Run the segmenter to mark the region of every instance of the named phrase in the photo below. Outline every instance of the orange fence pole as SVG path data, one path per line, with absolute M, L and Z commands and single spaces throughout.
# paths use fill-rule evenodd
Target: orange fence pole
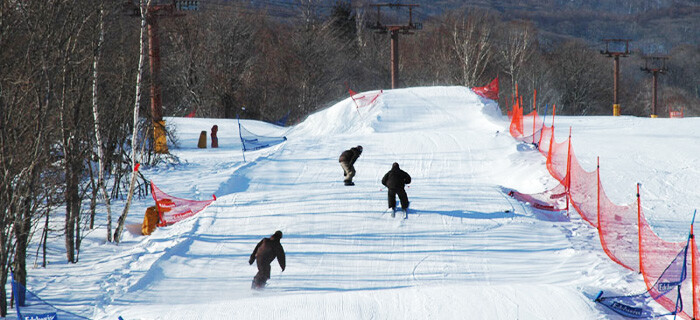
M 693 305 L 693 319 L 697 319 L 698 314 L 700 314 L 700 306 L 698 306 L 698 301 L 700 298 L 696 296 L 696 294 L 700 288 L 698 288 L 699 283 L 697 283 L 696 275 L 696 261 L 697 249 L 695 240 L 694 235 L 694 231 L 693 224 L 691 224 L 691 260 L 692 258 L 691 265 L 691 273 L 692 281 L 691 281 L 693 289 L 692 291 Z
M 638 209 L 638 229 L 639 261 L 639 269 L 641 274 L 644 274 L 642 259 L 643 254 L 642 253 L 643 249 L 642 242 L 642 234 L 641 213 L 640 188 L 640 183 L 637 183 L 637 193 L 636 193 Z
M 567 210 L 568 212 L 570 197 L 571 173 L 570 171 L 571 163 L 571 136 L 572 128 L 570 127 L 569 137 L 568 141 L 567 158 L 566 178 L 564 179 L 566 180 L 565 187 L 567 195 Z
M 533 123 L 532 140 L 533 145 L 535 142 L 535 133 L 536 127 L 537 111 L 535 110 L 533 110 Z
M 536 103 L 537 90 L 535 88 L 533 96 L 533 110 L 537 110 Z
M 599 157 L 597 157 L 597 166 L 596 170 L 597 174 L 597 223 L 597 227 L 600 235 L 600 191 L 601 187 L 600 178 L 600 164 Z

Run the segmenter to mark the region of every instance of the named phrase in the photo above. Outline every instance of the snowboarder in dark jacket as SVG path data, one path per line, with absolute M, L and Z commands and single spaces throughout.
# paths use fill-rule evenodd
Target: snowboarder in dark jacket
M 257 264 L 258 272 L 253 280 L 251 288 L 256 289 L 265 288 L 266 282 L 270 277 L 271 263 L 276 257 L 283 272 L 285 269 L 285 253 L 280 241 L 282 237 L 282 232 L 278 230 L 273 235 L 268 238 L 263 238 L 257 245 L 251 255 L 249 261 L 251 265 L 257 260 Z
M 408 198 L 404 188 L 406 185 L 411 183 L 411 178 L 409 174 L 399 168 L 399 164 L 395 162 L 392 166 L 392 169 L 383 176 L 382 180 L 382 184 L 388 188 L 388 207 L 395 211 L 396 209 L 396 195 L 400 196 L 399 197 L 402 209 L 406 212 L 408 208 L 409 204 Z
M 362 146 L 359 145 L 343 152 L 342 152 L 339 158 L 339 162 L 344 172 L 344 182 L 346 186 L 351 186 L 355 184 L 352 181 L 352 180 L 356 173 L 354 166 L 355 161 L 359 158 L 363 150 Z

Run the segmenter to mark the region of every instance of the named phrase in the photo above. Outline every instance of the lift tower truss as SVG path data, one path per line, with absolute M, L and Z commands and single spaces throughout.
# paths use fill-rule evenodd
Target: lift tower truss
M 422 30 L 422 23 L 413 23 L 413 9 L 420 6 L 416 4 L 406 4 L 387 3 L 383 4 L 372 4 L 371 7 L 376 7 L 377 11 L 377 19 L 376 24 L 370 26 L 371 29 L 377 30 L 378 33 L 390 33 L 391 37 L 391 81 L 392 89 L 398 88 L 400 79 L 399 76 L 399 34 L 413 34 L 413 30 Z M 394 23 L 382 23 L 381 7 L 395 8 L 394 9 L 408 8 L 409 12 L 408 22 L 404 24 Z
M 645 66 L 640 68 L 641 70 L 652 74 L 652 94 L 651 109 L 651 113 L 650 117 L 655 119 L 658 115 L 657 110 L 657 92 L 658 74 L 665 74 L 668 70 L 666 66 L 666 60 L 668 60 L 668 56 L 644 56 L 643 58 L 645 61 Z
M 614 93 L 613 98 L 613 116 L 620 116 L 619 91 L 619 57 L 627 57 L 630 53 L 629 49 L 629 45 L 630 39 L 603 39 L 603 42 L 605 42 L 605 50 L 601 50 L 600 53 L 608 56 L 614 58 L 614 78 L 613 89 Z

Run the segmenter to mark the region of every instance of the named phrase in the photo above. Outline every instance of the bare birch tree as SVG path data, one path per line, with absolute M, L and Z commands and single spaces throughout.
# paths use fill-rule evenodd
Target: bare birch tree
M 98 154 L 98 178 L 97 187 L 102 192 L 103 200 L 105 204 L 107 215 L 106 219 L 107 221 L 107 241 L 112 242 L 111 223 L 111 211 L 110 198 L 105 185 L 104 176 L 104 155 L 103 142 L 101 137 L 100 128 L 101 130 L 98 102 L 98 85 L 99 65 L 104 39 L 104 1 L 100 5 L 98 20 L 98 29 L 99 34 L 97 43 L 94 51 L 93 64 L 92 102 L 94 122 L 94 127 L 96 142 L 96 146 Z
M 503 40 L 502 44 L 498 50 L 498 55 L 504 73 L 509 76 L 513 83 L 517 83 L 521 78 L 521 70 L 526 67 L 531 58 L 536 51 L 537 46 L 536 39 L 536 29 L 531 22 L 520 21 L 516 21 L 505 24 L 501 34 Z M 514 89 L 516 85 L 512 85 L 513 90 L 512 95 L 515 95 Z
M 119 243 L 131 203 L 133 196 L 138 173 L 136 169 L 138 148 L 137 137 L 138 139 L 139 116 L 142 80 L 144 68 L 145 54 L 145 36 L 147 29 L 147 20 L 148 10 L 152 0 L 143 1 L 145 0 L 140 0 L 139 5 L 140 9 L 141 21 L 139 41 L 140 41 L 139 50 L 139 61 L 136 81 L 135 96 L 133 115 L 133 128 L 131 144 L 131 165 L 134 169 L 131 173 L 129 189 L 125 206 L 118 220 L 117 226 L 114 233 L 114 242 Z
M 492 61 L 494 54 L 492 39 L 493 34 L 492 29 L 495 21 L 487 12 L 477 11 L 471 11 L 465 16 L 458 14 L 453 14 L 448 17 L 448 21 L 451 31 L 452 47 L 458 60 L 461 71 L 460 79 L 455 79 L 463 85 L 471 87 L 479 83 Z

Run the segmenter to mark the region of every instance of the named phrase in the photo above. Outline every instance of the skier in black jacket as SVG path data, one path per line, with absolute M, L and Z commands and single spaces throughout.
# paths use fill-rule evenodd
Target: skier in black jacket
M 388 188 L 388 207 L 395 211 L 396 209 L 396 195 L 398 195 L 400 200 L 401 207 L 405 213 L 407 211 L 409 204 L 408 198 L 404 188 L 406 184 L 411 184 L 411 178 L 409 174 L 399 168 L 399 164 L 395 162 L 392 166 L 392 169 L 383 176 L 382 180 L 382 184 Z
M 355 184 L 352 181 L 352 180 L 356 173 L 354 166 L 355 161 L 359 158 L 363 150 L 362 146 L 359 145 L 343 152 L 342 152 L 339 158 L 339 162 L 344 172 L 344 182 L 346 186 L 351 186 Z
M 251 288 L 254 289 L 261 289 L 265 287 L 267 281 L 270 277 L 271 263 L 276 257 L 283 272 L 285 269 L 285 253 L 280 241 L 282 237 L 282 232 L 278 230 L 273 235 L 268 238 L 264 238 L 259 242 L 250 256 L 249 264 L 252 264 L 256 259 L 257 261 L 258 272 L 253 280 Z

